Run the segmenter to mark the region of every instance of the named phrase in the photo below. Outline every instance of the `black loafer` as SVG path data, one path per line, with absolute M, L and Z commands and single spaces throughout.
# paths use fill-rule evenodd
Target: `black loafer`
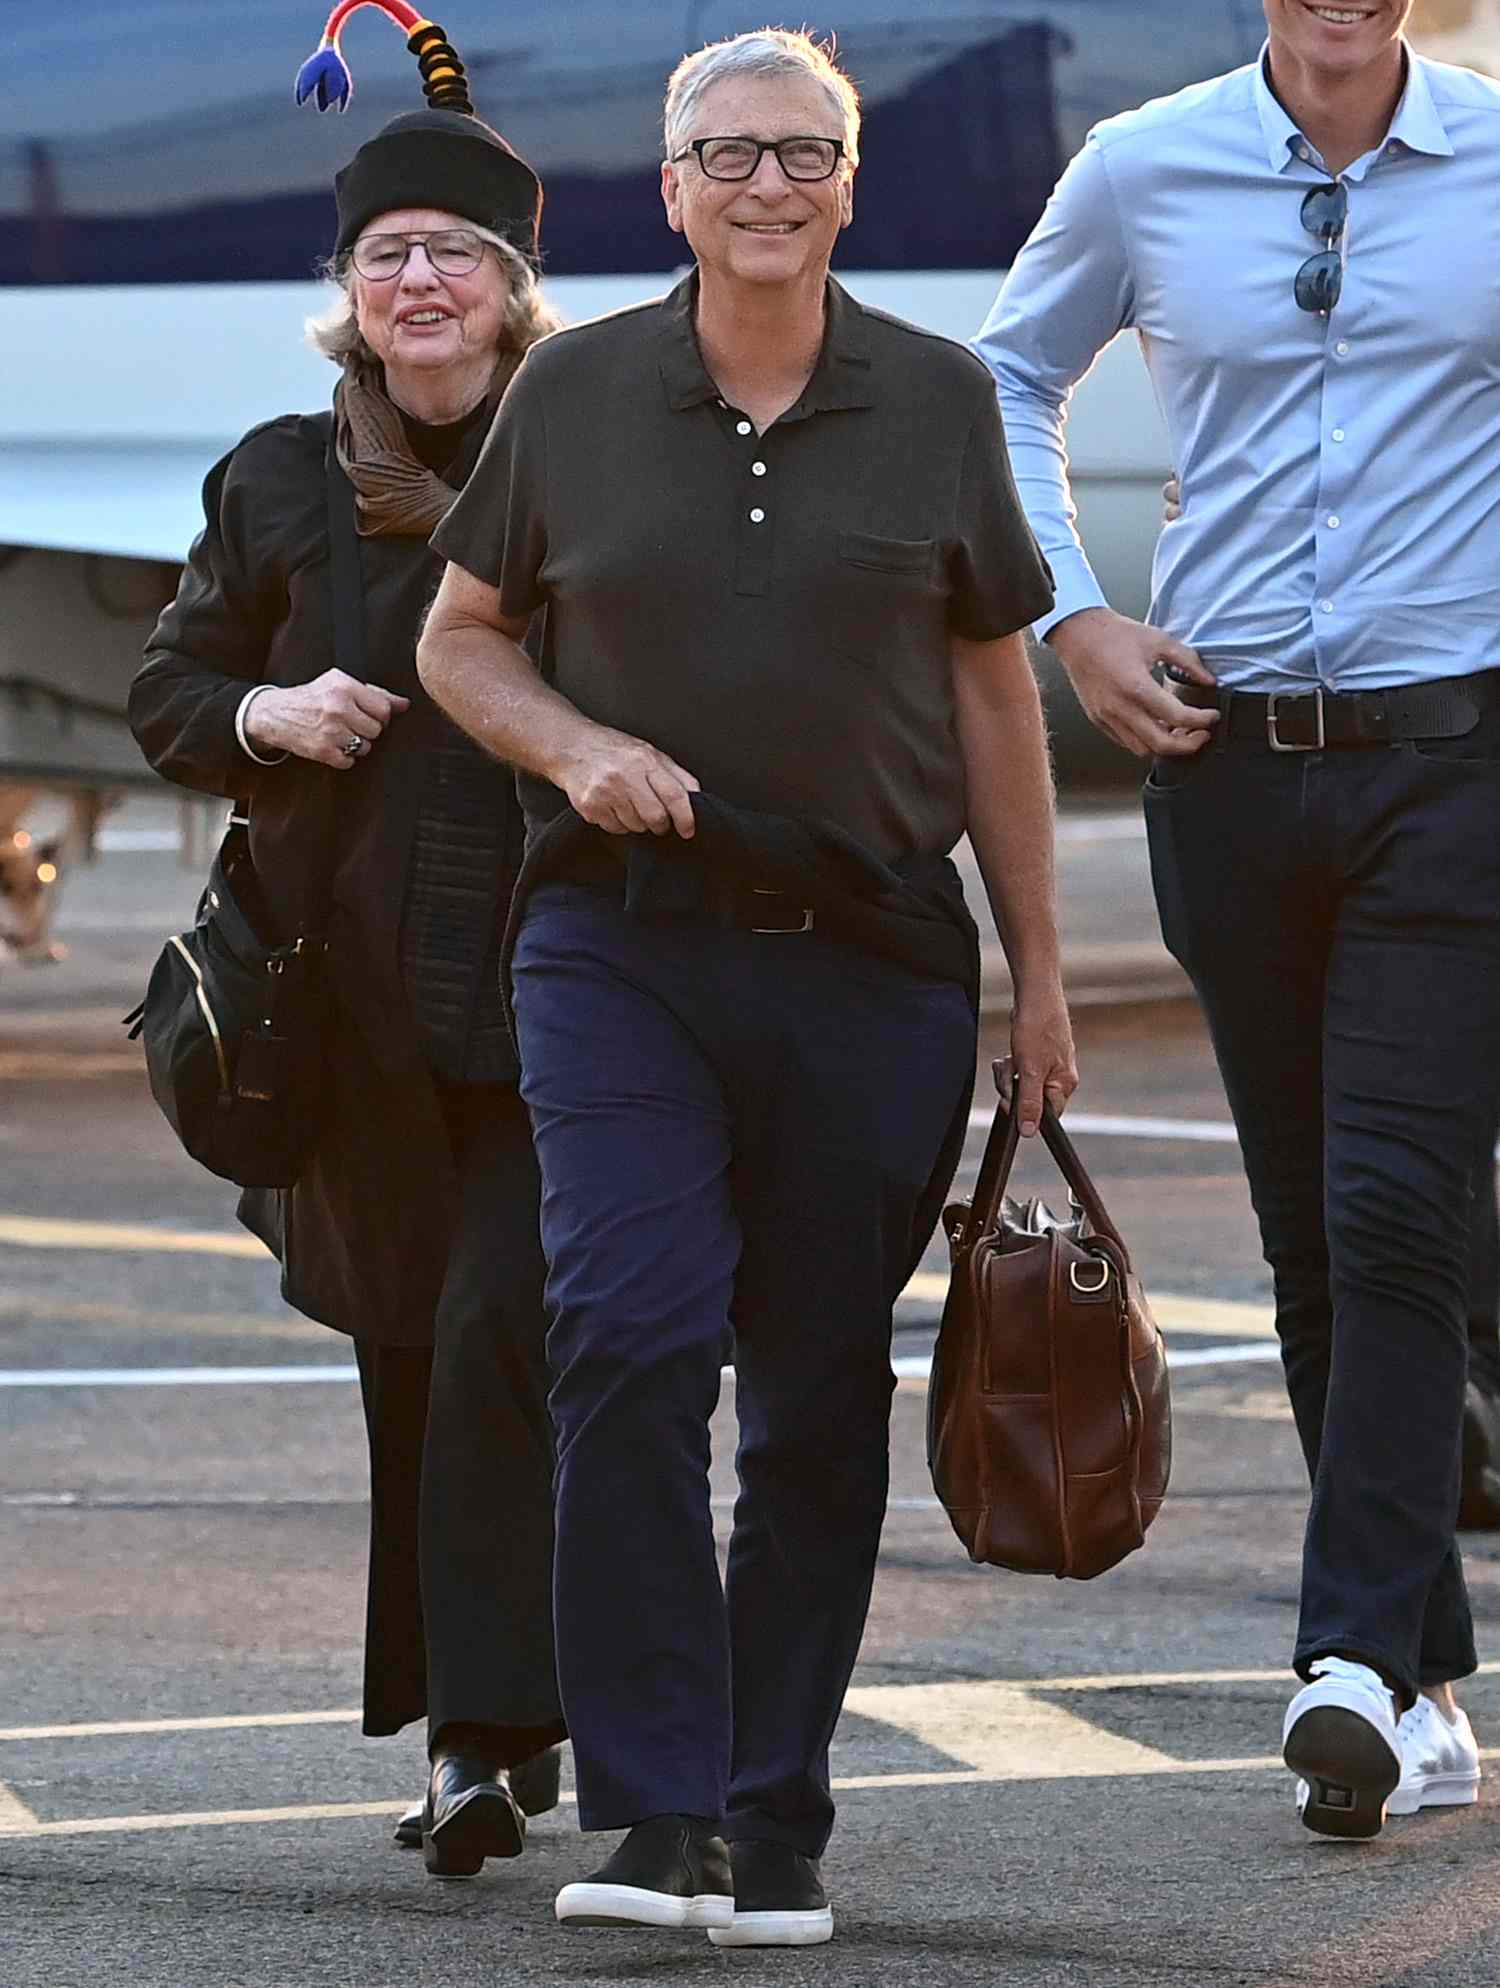
M 434 1760 L 422 1822 L 422 1846 L 427 1872 L 438 1878 L 465 1878 L 479 1873 L 486 1857 L 509 1858 L 519 1855 L 525 1844 L 525 1820 L 518 1803 L 491 1760 L 467 1752 L 442 1753 Z
M 422 1845 L 422 1833 L 426 1799 L 413 1804 L 402 1813 L 395 1826 L 394 1839 L 396 1844 L 404 1849 L 420 1849 Z
M 563 1887 L 556 1900 L 557 1920 L 576 1926 L 642 1925 L 679 1929 L 728 1928 L 733 1923 L 735 1906 L 728 1850 L 714 1825 L 698 1817 L 669 1813 L 637 1823 L 607 1863 L 586 1880 Z
M 1486 1530 L 1500 1528 L 1500 1397 L 1471 1376 L 1466 1389 L 1463 1422 L 1461 1490 L 1458 1525 L 1460 1530 Z
M 833 1916 L 822 1884 L 819 1861 L 780 1843 L 744 1839 L 729 1846 L 736 1899 L 731 1926 L 709 1930 L 709 1940 L 718 1947 L 799 1946 L 827 1943 L 833 1934 Z
M 530 1818 L 556 1809 L 560 1798 L 560 1747 L 552 1746 L 511 1768 L 505 1778 L 522 1812 Z

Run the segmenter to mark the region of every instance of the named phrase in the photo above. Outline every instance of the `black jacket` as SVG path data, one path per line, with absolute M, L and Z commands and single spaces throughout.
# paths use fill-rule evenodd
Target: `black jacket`
M 414 869 L 453 875 L 440 847 L 444 807 L 432 805 L 436 786 L 461 787 L 460 808 L 489 837 L 466 903 L 437 906 L 438 955 L 444 931 L 488 935 L 505 908 L 522 837 L 510 772 L 483 759 L 427 698 L 415 675 L 415 643 L 420 620 L 441 576 L 442 563 L 418 537 L 362 539 L 359 552 L 365 599 L 364 678 L 412 700 L 369 755 L 345 773 L 293 758 L 263 769 L 246 758 L 235 737 L 235 712 L 249 685 L 306 683 L 335 664 L 325 466 L 331 416 L 288 416 L 251 431 L 205 480 L 205 523 L 129 697 L 131 724 L 150 764 L 175 783 L 249 804 L 252 857 L 278 937 L 294 933 L 331 796 L 336 814 L 330 953 L 338 1019 L 328 1060 L 326 1129 L 307 1175 L 290 1191 L 246 1191 L 239 1217 L 281 1256 L 286 1299 L 322 1323 L 388 1343 L 427 1343 L 447 1259 L 454 1177 L 433 1083 L 441 1068 L 424 1008 L 476 999 L 483 959 L 467 957 L 468 990 L 412 981 L 413 942 L 406 921 Z M 513 1083 L 516 1066 L 507 1044 L 480 1074 Z M 466 475 L 484 439 L 482 425 L 468 437 L 457 466 Z M 488 876 L 494 897 L 488 914 L 473 896 Z

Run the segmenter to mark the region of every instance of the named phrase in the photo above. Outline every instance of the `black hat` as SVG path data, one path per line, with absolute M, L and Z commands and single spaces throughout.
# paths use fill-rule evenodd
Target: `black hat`
M 301 67 L 295 94 L 299 104 L 315 93 L 319 110 L 347 107 L 354 85 L 339 48 L 339 35 L 347 17 L 363 4 L 375 4 L 408 32 L 408 46 L 417 57 L 429 108 L 396 116 L 362 146 L 335 178 L 338 225 L 335 253 L 346 252 L 372 218 L 397 208 L 429 206 L 455 213 L 503 236 L 535 261 L 543 194 L 538 176 L 500 135 L 474 115 L 462 63 L 442 30 L 399 0 L 342 0 L 330 16 L 319 50 Z

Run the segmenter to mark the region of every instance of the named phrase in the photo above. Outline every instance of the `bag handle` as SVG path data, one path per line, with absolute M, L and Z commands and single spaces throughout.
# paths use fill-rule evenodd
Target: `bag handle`
M 325 457 L 326 502 L 334 665 L 359 683 L 365 681 L 367 669 L 367 627 L 353 488 L 336 455 L 336 423 L 330 434 Z M 323 796 L 321 832 L 310 850 L 305 879 L 303 935 L 322 938 L 329 922 L 339 825 L 344 812 L 339 787 L 348 776 L 332 769 L 321 769 Z
M 995 1226 L 1000 1206 L 1021 1142 L 1019 1120 L 1014 1108 L 1014 1067 L 1009 1057 L 992 1061 L 992 1072 L 998 1099 L 968 1214 L 954 1240 L 955 1249 L 966 1248 Z M 1072 1195 L 1084 1211 L 1095 1234 L 1114 1245 L 1128 1265 L 1127 1249 L 1089 1174 L 1051 1103 L 1044 1100 L 1040 1124 L 1041 1136 Z

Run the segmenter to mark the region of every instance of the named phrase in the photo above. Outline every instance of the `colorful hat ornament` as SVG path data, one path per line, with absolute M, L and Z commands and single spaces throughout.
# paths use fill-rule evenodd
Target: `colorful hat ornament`
M 417 59 L 426 100 L 433 108 L 473 115 L 463 65 L 443 30 L 402 0 L 340 0 L 328 18 L 318 49 L 300 66 L 295 85 L 295 101 L 299 105 L 314 96 L 319 113 L 335 107 L 344 112 L 353 93 L 353 78 L 340 50 L 340 35 L 349 18 L 363 6 L 375 6 L 407 34 L 407 47 Z

